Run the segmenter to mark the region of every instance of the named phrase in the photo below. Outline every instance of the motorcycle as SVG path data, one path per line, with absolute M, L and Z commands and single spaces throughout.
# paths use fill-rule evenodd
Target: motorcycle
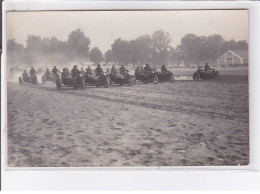
M 56 86 L 58 90 L 61 90 L 62 87 L 73 87 L 74 89 L 81 88 L 83 91 L 85 88 L 85 80 L 84 75 L 82 75 L 81 73 L 73 77 L 71 75 L 65 76 L 60 77 L 62 78 L 57 78 L 56 82 Z
M 210 70 L 212 71 L 204 71 L 199 69 L 193 74 L 193 78 L 195 81 L 204 80 L 220 80 L 220 76 L 219 71 L 218 71 L 214 69 Z
M 159 81 L 157 74 L 155 69 L 153 69 L 149 72 L 135 72 L 136 81 L 137 80 L 142 81 L 144 84 L 151 83 L 157 84 Z
M 132 86 L 134 83 L 133 77 L 128 73 L 128 71 L 121 72 L 121 73 L 118 71 L 117 71 L 114 73 L 109 75 L 112 83 L 119 84 L 119 85 L 128 84 L 126 85 Z

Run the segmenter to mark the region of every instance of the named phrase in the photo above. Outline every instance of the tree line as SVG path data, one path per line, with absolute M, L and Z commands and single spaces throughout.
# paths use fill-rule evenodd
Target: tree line
M 148 63 L 155 66 L 160 66 L 163 64 L 179 64 L 183 62 L 187 67 L 193 64 L 200 64 L 206 61 L 214 61 L 228 50 L 248 50 L 248 43 L 244 40 L 238 41 L 232 40 L 226 41 L 221 35 L 199 36 L 192 34 L 187 34 L 181 39 L 181 43 L 175 47 L 171 46 L 172 41 L 169 33 L 162 30 L 155 31 L 151 36 L 146 34 L 138 37 L 132 40 L 124 40 L 120 38 L 115 40 L 108 51 L 103 54 L 98 47 L 90 48 L 90 40 L 80 28 L 76 30 L 71 32 L 66 41 L 59 40 L 55 37 L 49 38 L 41 38 L 40 36 L 30 35 L 27 37 L 26 46 L 18 43 L 13 39 L 7 41 L 7 56 L 8 64 L 12 65 L 21 64 L 26 64 L 29 66 L 39 63 L 52 64 L 67 64 L 72 62 L 81 63 L 89 59 L 96 64 L 101 62 L 110 63 L 110 62 L 128 65 L 128 64 L 132 64 L 136 65 Z

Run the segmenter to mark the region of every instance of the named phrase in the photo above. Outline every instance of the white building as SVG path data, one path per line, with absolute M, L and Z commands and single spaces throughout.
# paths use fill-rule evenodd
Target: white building
M 246 50 L 239 50 L 235 51 L 229 50 L 217 59 L 217 65 L 220 66 L 235 66 L 248 65 L 248 51 Z

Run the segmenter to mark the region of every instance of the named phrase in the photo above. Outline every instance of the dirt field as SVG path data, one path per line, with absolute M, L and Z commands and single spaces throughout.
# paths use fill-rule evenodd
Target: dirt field
M 87 88 L 83 91 L 79 90 L 65 89 L 59 92 L 53 84 L 20 86 L 16 83 L 8 83 L 8 162 L 10 167 L 61 167 L 126 166 L 176 166 L 209 165 L 246 165 L 249 161 L 249 128 L 248 105 L 248 84 L 246 75 L 224 75 L 220 81 L 177 81 L 173 83 L 147 84 L 139 84 L 132 86 L 113 86 L 109 88 Z

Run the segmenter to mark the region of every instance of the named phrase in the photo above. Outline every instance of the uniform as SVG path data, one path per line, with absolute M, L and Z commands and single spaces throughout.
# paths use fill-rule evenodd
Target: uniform
M 33 69 L 31 69 L 29 73 L 31 75 L 29 76 L 33 76 L 38 73 Z
M 72 77 L 76 77 L 80 75 L 80 71 L 77 69 L 73 68 L 71 71 L 71 73 Z
M 25 78 L 29 77 L 28 73 L 26 72 L 25 71 L 22 75 L 23 79 L 27 79 Z
M 102 76 L 103 75 L 103 71 L 101 67 L 99 66 L 98 66 L 95 71 L 96 71 L 96 75 L 98 76 Z
M 144 73 L 150 73 L 152 70 L 150 66 L 148 65 L 147 64 L 144 68 Z
M 45 74 L 46 77 L 50 77 L 51 75 L 51 73 L 48 69 Z
M 56 76 L 58 76 L 58 71 L 60 74 L 60 72 L 55 66 L 51 72 Z
M 123 75 L 127 73 L 128 71 L 125 67 L 121 67 L 119 70 L 121 75 L 122 73 Z
M 161 73 L 164 74 L 170 73 L 169 72 L 166 67 L 165 65 L 162 65 L 161 69 Z
M 112 66 L 111 70 L 111 74 L 116 74 L 117 72 L 116 68 L 113 66 Z
M 206 62 L 205 68 L 204 66 L 204 71 L 207 71 L 212 70 Z

